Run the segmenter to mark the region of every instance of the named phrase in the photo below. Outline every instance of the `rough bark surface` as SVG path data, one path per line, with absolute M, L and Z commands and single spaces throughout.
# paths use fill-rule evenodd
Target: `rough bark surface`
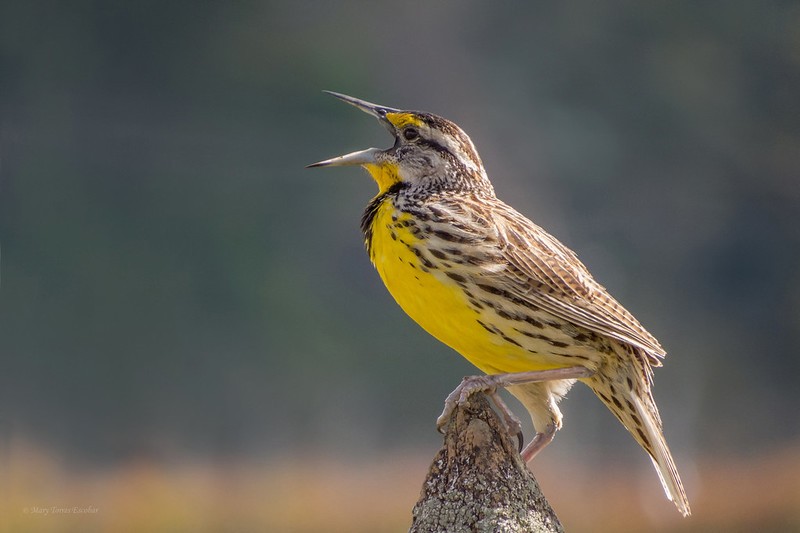
M 508 437 L 498 416 L 491 407 L 483 394 L 474 394 L 468 403 L 455 410 L 447 427 L 443 446 L 433 461 L 422 489 L 421 495 L 413 510 L 413 521 L 410 531 L 415 533 L 440 532 L 564 532 L 560 522 L 541 492 L 537 482 L 520 457 L 516 441 Z

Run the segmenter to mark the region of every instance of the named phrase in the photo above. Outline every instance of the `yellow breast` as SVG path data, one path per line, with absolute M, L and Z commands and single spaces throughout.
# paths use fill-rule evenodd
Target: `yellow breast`
M 518 345 L 511 344 L 492 334 L 478 323 L 484 314 L 469 305 L 464 290 L 444 274 L 440 266 L 426 267 L 412 248 L 423 249 L 425 243 L 401 223 L 411 215 L 396 210 L 388 198 L 378 207 L 372 222 L 370 247 L 371 259 L 388 290 L 404 311 L 415 321 L 433 336 L 458 352 L 483 371 L 488 373 L 513 372 L 560 366 L 554 363 L 539 360 L 527 350 Z

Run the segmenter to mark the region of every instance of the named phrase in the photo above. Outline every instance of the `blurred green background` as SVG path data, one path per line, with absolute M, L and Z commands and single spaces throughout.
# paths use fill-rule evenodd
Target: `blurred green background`
M 644 454 L 586 389 L 578 386 L 562 405 L 566 427 L 537 464 L 615 467 L 615 475 L 630 475 L 661 513 L 642 518 L 649 530 L 704 530 L 703 496 L 711 489 L 703 461 L 727 457 L 729 470 L 779 455 L 777 471 L 800 472 L 800 362 L 796 341 L 800 332 L 800 7 L 797 2 L 574 2 L 505 6 L 484 2 L 24 2 L 0 2 L 0 434 L 4 451 L 5 492 L 17 497 L 2 513 L 12 527 L 89 530 L 111 526 L 123 495 L 83 522 L 20 516 L 22 505 L 59 505 L 87 475 L 101 476 L 82 501 L 88 506 L 126 465 L 152 465 L 155 478 L 182 465 L 307 465 L 306 456 L 350 466 L 332 477 L 341 480 L 365 464 L 392 464 L 399 457 L 415 457 L 403 508 L 375 519 L 390 532 L 407 526 L 417 489 L 440 441 L 433 427 L 444 397 L 473 368 L 422 331 L 394 304 L 367 260 L 358 226 L 361 211 L 377 189 L 365 173 L 355 169 L 305 170 L 309 162 L 392 141 L 373 120 L 320 92 L 327 88 L 390 106 L 431 111 L 460 123 L 476 143 L 499 195 L 576 250 L 593 273 L 663 344 L 670 353 L 654 387 L 671 444 L 700 518 L 675 523 Z M 241 511 L 242 528 L 316 530 L 319 525 L 248 515 Z M 61 491 L 19 481 L 35 478 L 45 456 Z M 771 514 L 777 531 L 800 526 L 800 517 L 783 508 Z M 566 507 L 578 488 L 556 475 Z M 800 507 L 800 484 L 791 482 L 784 492 Z M 191 526 L 196 531 L 214 523 L 210 517 Z M 229 487 L 214 477 L 204 486 Z M 264 484 L 275 470 L 264 466 Z

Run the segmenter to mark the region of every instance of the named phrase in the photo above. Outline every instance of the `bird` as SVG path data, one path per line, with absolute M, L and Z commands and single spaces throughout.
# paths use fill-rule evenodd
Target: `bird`
M 376 118 L 395 139 L 389 149 L 369 148 L 315 163 L 307 167 L 363 166 L 375 181 L 379 191 L 363 211 L 361 227 L 368 256 L 391 295 L 403 310 L 428 333 L 466 358 L 485 375 L 465 379 L 445 402 L 445 411 L 437 422 L 441 427 L 454 408 L 477 389 L 491 393 L 511 428 L 516 419 L 495 393 L 498 387 L 507 389 L 529 411 L 536 433 L 520 454 L 527 463 L 552 441 L 563 420 L 557 404 L 578 380 L 588 386 L 649 455 L 667 496 L 685 517 L 691 513 L 687 496 L 663 432 L 661 419 L 652 392 L 654 366 L 659 368 L 666 353 L 657 340 L 597 282 L 571 249 L 497 197 L 473 141 L 456 123 L 432 113 L 391 108 L 332 91 L 324 91 Z

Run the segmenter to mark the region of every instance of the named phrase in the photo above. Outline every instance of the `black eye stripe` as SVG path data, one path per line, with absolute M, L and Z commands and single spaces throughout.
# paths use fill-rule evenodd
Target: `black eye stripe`
M 445 154 L 451 153 L 446 148 L 434 141 L 425 139 L 419 142 L 419 145 L 430 148 L 440 153 Z

